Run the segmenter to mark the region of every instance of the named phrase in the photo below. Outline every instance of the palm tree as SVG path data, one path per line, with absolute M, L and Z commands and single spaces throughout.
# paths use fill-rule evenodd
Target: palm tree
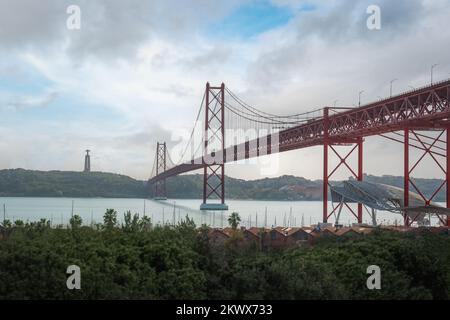
M 234 212 L 229 216 L 228 221 L 229 224 L 233 230 L 236 230 L 241 220 L 240 216 L 239 215 L 237 212 Z
M 117 212 L 113 209 L 107 209 L 107 210 L 104 215 L 103 220 L 104 218 L 104 227 L 107 229 L 112 229 L 116 227 L 117 225 Z

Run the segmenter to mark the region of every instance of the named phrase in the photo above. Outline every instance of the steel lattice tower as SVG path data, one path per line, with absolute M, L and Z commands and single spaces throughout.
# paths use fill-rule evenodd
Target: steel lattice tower
M 204 173 L 203 182 L 203 202 L 200 208 L 202 210 L 227 210 L 228 206 L 224 203 L 225 197 L 225 183 L 224 179 L 225 171 L 225 158 L 224 154 L 225 144 L 225 85 L 222 83 L 220 87 L 213 87 L 207 82 L 205 94 L 205 111 L 203 160 L 203 169 Z M 214 199 L 219 198 L 220 203 L 207 203 L 208 199 Z
M 166 143 L 159 143 L 158 141 L 157 145 L 156 166 L 156 175 L 160 174 L 166 171 L 166 156 L 167 152 Z M 155 199 L 159 200 L 163 200 L 167 199 L 166 186 L 166 179 L 162 179 L 162 180 L 156 182 L 154 186 L 155 188 L 154 195 Z

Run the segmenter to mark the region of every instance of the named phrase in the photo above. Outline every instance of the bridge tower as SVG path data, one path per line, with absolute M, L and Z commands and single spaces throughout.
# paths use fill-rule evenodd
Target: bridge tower
M 160 174 L 166 171 L 166 160 L 167 150 L 166 143 L 161 143 L 157 142 L 156 166 L 156 175 Z M 166 187 L 166 179 L 164 179 L 157 181 L 154 185 L 154 199 L 157 200 L 166 200 L 167 198 Z
M 323 223 L 327 223 L 329 218 L 334 214 L 338 213 L 340 214 L 342 209 L 346 208 L 356 219 L 358 223 L 362 223 L 363 213 L 363 209 L 362 204 L 356 204 L 356 209 L 347 203 L 341 203 L 333 208 L 329 208 L 328 198 L 329 190 L 329 181 L 340 167 L 346 167 L 351 174 L 356 180 L 361 181 L 363 180 L 363 137 L 353 138 L 346 138 L 330 137 L 330 127 L 329 114 L 330 108 L 325 106 L 324 111 L 324 116 L 323 127 L 324 132 L 323 167 Z M 337 165 L 330 171 L 329 170 L 330 159 L 333 155 L 337 157 L 338 161 Z M 353 168 L 349 160 L 357 152 L 357 159 L 356 163 L 357 169 Z M 341 150 L 343 147 L 347 147 L 346 150 Z M 350 145 L 350 151 L 347 150 Z
M 225 155 L 224 151 L 225 147 L 225 85 L 222 83 L 220 87 L 213 87 L 208 83 L 206 84 L 205 97 L 205 116 L 203 140 L 203 167 L 204 171 L 203 184 L 203 202 L 200 207 L 200 210 L 228 210 L 228 206 L 225 203 L 225 182 L 224 178 L 225 172 Z

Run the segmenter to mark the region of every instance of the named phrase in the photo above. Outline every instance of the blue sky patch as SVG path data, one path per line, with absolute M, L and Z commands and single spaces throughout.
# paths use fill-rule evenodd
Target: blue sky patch
M 5 72 L 0 73 L 0 91 L 12 93 L 29 94 L 37 94 L 52 86 L 53 83 L 38 72 L 31 68 L 26 69 L 21 67 L 14 69 L 17 65 L 12 64 L 14 72 Z
M 211 36 L 218 35 L 223 37 L 242 38 L 250 38 L 264 32 L 284 25 L 295 16 L 295 12 L 289 6 L 276 6 L 265 0 L 257 0 L 247 4 L 245 4 L 237 8 L 223 20 L 212 24 L 208 32 Z

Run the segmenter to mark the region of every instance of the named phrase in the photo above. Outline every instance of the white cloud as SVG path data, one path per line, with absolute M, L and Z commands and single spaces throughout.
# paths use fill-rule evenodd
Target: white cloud
M 51 91 L 41 94 L 37 95 L 21 94 L 11 94 L 0 92 L 0 107 L 4 110 L 20 111 L 29 108 L 33 108 L 46 107 L 56 99 L 58 95 L 57 92 Z
M 363 103 L 388 95 L 390 79 L 398 78 L 393 91 L 398 92 L 428 81 L 430 64 L 440 63 L 435 78 L 449 77 L 450 32 L 445 29 L 450 11 L 447 1 L 379 1 L 383 19 L 381 31 L 371 32 L 365 29 L 365 7 L 370 1 L 301 1 L 281 0 L 274 3 L 298 8 L 307 3 L 315 3 L 318 10 L 298 12 L 295 18 L 286 25 L 249 39 L 222 39 L 206 35 L 207 24 L 230 13 L 238 1 L 226 2 L 199 1 L 189 5 L 164 1 L 133 1 L 134 6 L 122 1 L 101 2 L 79 1 L 83 16 L 82 29 L 77 34 L 58 29 L 65 16 L 58 16 L 61 5 L 51 1 L 45 2 L 50 10 L 38 10 L 34 16 L 22 13 L 8 1 L 2 1 L 2 16 L 15 16 L 16 21 L 0 20 L 0 41 L 2 49 L 18 52 L 20 61 L 51 81 L 54 92 L 58 92 L 58 101 L 74 97 L 82 103 L 109 109 L 121 118 L 121 124 L 113 130 L 102 131 L 103 118 L 90 119 L 95 125 L 78 122 L 42 131 L 36 140 L 31 129 L 27 133 L 34 138 L 8 138 L 11 143 L 25 145 L 13 156 L 8 156 L 7 166 L 16 167 L 26 159 L 34 159 L 24 164 L 34 168 L 50 169 L 52 165 L 61 169 L 77 169 L 87 142 L 97 155 L 101 170 L 125 173 L 143 179 L 149 175 L 153 159 L 152 146 L 163 139 L 169 140 L 172 132 L 190 132 L 206 81 L 216 84 L 224 82 L 249 103 L 267 111 L 283 114 L 304 112 L 331 104 L 337 99 L 340 106 L 356 104 L 359 90 L 364 90 Z M 321 179 L 321 147 L 280 155 L 280 174 L 293 174 Z M 367 169 L 370 173 L 380 174 L 390 172 L 392 165 L 380 165 L 379 139 L 369 139 L 366 147 Z M 260 174 L 257 167 L 232 165 L 227 172 L 242 178 L 256 178 Z M 23 95 L 15 105 L 44 105 L 54 95 L 50 92 L 40 96 Z M 395 158 L 397 162 L 402 153 L 394 147 Z M 71 154 L 71 158 L 61 155 L 61 150 Z M 51 153 L 53 161 L 45 161 Z M 15 135 L 12 128 L 6 135 Z M 55 132 L 62 138 L 54 140 Z M 36 6 L 32 0 L 27 5 Z

